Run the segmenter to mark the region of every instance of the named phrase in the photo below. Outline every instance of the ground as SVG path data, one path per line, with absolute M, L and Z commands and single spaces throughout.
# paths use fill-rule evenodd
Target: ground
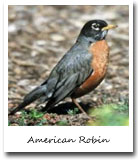
M 9 117 L 9 125 L 93 125 L 97 120 L 97 116 L 92 114 L 92 110 L 99 108 L 112 108 L 124 106 L 123 110 L 125 113 L 118 111 L 119 115 L 125 114 L 128 110 L 129 92 L 128 93 L 129 71 L 129 56 L 128 52 L 129 48 L 129 43 L 128 6 L 9 6 L 8 41 L 8 82 L 8 105 L 9 111 L 18 106 L 18 104 L 22 102 L 24 96 L 34 88 L 43 82 L 48 76 L 52 69 L 60 59 L 70 48 L 74 43 L 83 25 L 88 21 L 94 19 L 104 19 L 109 23 L 118 25 L 118 28 L 109 32 L 107 38 L 108 43 L 110 47 L 110 61 L 107 74 L 105 80 L 93 91 L 87 95 L 80 98 L 78 100 L 86 111 L 92 115 L 92 121 L 89 122 L 88 118 L 83 114 L 78 111 L 68 98 L 63 101 L 54 109 L 45 114 L 38 111 L 42 106 L 42 104 L 34 103 L 26 107 L 26 111 L 19 112 L 15 115 Z M 104 114 L 104 110 L 100 110 Z

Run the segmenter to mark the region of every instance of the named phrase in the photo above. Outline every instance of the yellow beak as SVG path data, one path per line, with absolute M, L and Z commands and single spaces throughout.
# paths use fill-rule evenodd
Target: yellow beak
M 111 24 L 107 26 L 102 28 L 102 31 L 112 29 L 117 27 L 117 25 L 113 25 Z

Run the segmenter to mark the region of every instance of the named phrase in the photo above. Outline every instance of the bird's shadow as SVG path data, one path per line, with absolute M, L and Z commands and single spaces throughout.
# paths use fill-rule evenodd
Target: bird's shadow
M 51 113 L 62 114 L 68 114 L 69 110 L 75 110 L 73 109 L 78 107 L 73 103 L 69 102 L 65 102 L 67 103 L 63 103 L 58 105 L 53 108 L 48 110 L 47 113 Z M 80 105 L 84 110 L 85 111 L 87 112 L 90 107 L 91 107 L 91 103 L 83 104 L 84 103 L 79 103 Z M 80 109 L 79 111 L 78 109 L 77 113 L 81 113 Z

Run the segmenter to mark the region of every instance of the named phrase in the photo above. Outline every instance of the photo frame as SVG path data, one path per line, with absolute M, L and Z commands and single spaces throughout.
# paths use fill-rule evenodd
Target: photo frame
M 104 0 L 102 2 L 96 1 L 97 2 L 91 1 L 79 1 L 81 2 L 65 1 L 67 2 L 53 0 L 48 2 L 40 0 L 39 1 L 29 0 L 25 2 L 21 2 L 12 0 L 14 1 L 7 1 L 4 6 L 4 152 L 133 152 L 133 55 L 133 3 L 130 1 L 124 1 L 120 2 Z M 93 6 L 103 5 L 128 6 L 129 8 L 129 55 L 132 54 L 129 57 L 129 126 L 8 126 L 8 109 L 7 105 L 8 95 L 8 51 L 8 6 L 10 5 L 42 5 L 46 5 L 44 6 L 53 5 L 95 5 Z

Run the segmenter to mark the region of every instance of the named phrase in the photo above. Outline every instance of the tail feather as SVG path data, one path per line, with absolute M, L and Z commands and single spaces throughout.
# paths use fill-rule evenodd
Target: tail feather
M 26 95 L 22 103 L 16 108 L 9 113 L 9 115 L 13 115 L 14 114 L 18 111 L 22 109 L 36 100 L 40 98 L 40 97 L 45 95 L 46 93 L 46 86 L 44 85 L 45 86 L 40 86 L 36 88 L 28 94 Z

